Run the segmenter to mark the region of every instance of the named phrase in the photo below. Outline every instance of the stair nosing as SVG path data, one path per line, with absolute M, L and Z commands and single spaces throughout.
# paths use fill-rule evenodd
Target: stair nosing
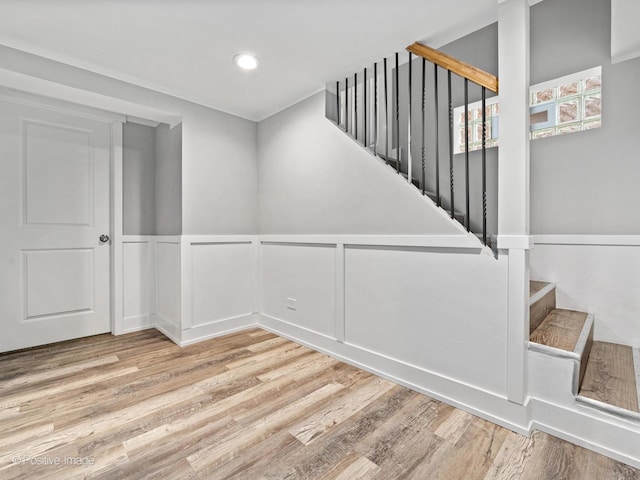
M 540 300 L 545 296 L 551 291 L 556 288 L 556 284 L 552 282 L 548 282 L 547 285 L 530 297 L 529 302 L 529 306 L 533 305 L 535 303 Z
M 535 352 L 542 353 L 558 358 L 569 359 L 579 361 L 581 356 L 574 351 L 570 351 L 546 345 L 531 341 L 529 341 L 528 349 Z
M 635 422 L 640 421 L 640 413 L 620 407 L 577 394 L 576 397 L 576 402 L 585 406 L 596 409 L 602 412 L 629 420 L 633 420 Z

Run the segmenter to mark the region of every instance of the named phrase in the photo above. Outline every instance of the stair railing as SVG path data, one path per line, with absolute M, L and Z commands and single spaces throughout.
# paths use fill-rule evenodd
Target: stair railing
M 411 183 L 417 186 L 423 195 L 427 195 L 440 207 L 446 208 L 452 219 L 461 221 L 467 231 L 472 232 L 470 186 L 471 180 L 469 160 L 469 84 L 480 86 L 481 106 L 481 184 L 482 220 L 474 226 L 484 245 L 489 245 L 487 229 L 487 121 L 486 108 L 487 90 L 498 94 L 498 79 L 491 74 L 420 43 L 414 43 L 408 47 L 407 81 L 401 85 L 400 71 L 402 67 L 399 53 L 395 53 L 391 63 L 386 58 L 341 81 L 329 85 L 327 91 L 335 96 L 335 101 L 328 101 L 326 115 L 355 140 L 383 160 Z M 465 194 L 464 211 L 461 216 L 456 210 L 454 146 L 454 115 L 452 85 L 452 74 L 461 77 L 464 83 L 464 173 Z M 442 151 L 440 126 L 439 73 L 442 69 L 446 74 L 447 82 L 448 144 L 446 148 L 449 181 L 448 196 L 441 195 L 440 166 Z M 427 62 L 433 65 L 433 79 L 429 87 L 433 92 L 432 109 L 434 113 L 430 147 L 428 135 Z M 420 90 L 418 103 L 419 115 L 415 120 L 413 70 L 414 54 L 420 69 Z M 412 152 L 415 146 L 419 156 L 419 164 L 414 167 Z M 427 174 L 429 162 L 434 165 L 434 178 Z M 430 180 L 436 192 L 429 192 L 426 185 Z M 407 130 L 401 142 L 401 126 Z M 412 136 L 412 131 L 419 127 L 419 135 Z M 433 151 L 433 158 L 429 159 L 429 151 Z M 415 168 L 420 172 L 414 177 Z M 401 125 L 401 118 L 407 122 Z

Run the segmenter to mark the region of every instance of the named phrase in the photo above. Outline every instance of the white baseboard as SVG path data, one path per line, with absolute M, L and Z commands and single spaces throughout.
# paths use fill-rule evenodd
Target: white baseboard
M 534 419 L 531 427 L 632 466 L 640 469 L 640 452 L 637 447 L 640 443 L 640 429 L 637 424 L 622 421 L 615 418 L 607 419 L 605 413 L 596 416 L 596 412 L 585 412 L 536 399 L 531 400 Z
M 346 343 L 341 343 L 334 339 L 291 324 L 275 318 L 262 314 L 258 321 L 258 326 L 279 335 L 379 376 L 487 420 L 521 434 L 526 435 L 530 434 L 529 407 L 509 402 L 506 398 L 461 382 L 437 374 L 383 355 Z
M 249 314 L 217 321 L 204 325 L 181 331 L 177 330 L 174 324 L 166 319 L 159 315 L 151 315 L 152 324 L 148 328 L 155 328 L 176 344 L 181 347 L 244 330 L 257 327 L 259 322 L 257 322 L 258 314 Z
M 118 335 L 128 334 L 151 329 L 156 328 L 155 325 L 141 325 L 125 329 L 119 334 Z
M 181 331 L 174 323 L 160 315 L 155 314 L 152 316 L 154 327 L 177 345 L 181 345 Z
M 155 327 L 154 322 L 153 314 L 143 315 L 123 318 L 123 327 L 122 334 L 130 333 L 147 329 Z
M 178 345 L 185 346 L 213 338 L 229 334 L 246 329 L 258 327 L 257 314 L 248 314 L 240 316 L 213 322 L 203 325 L 193 327 L 182 331 L 182 338 Z

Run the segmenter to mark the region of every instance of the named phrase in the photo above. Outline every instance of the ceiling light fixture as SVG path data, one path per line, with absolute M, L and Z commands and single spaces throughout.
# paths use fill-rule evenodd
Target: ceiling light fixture
M 241 54 L 238 54 L 233 57 L 233 60 L 236 65 L 242 69 L 247 70 L 252 70 L 257 68 L 259 62 L 257 56 L 250 54 L 245 53 Z

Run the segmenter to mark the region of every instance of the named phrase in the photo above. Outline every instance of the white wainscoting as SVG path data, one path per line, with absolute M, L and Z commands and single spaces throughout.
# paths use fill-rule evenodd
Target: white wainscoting
M 262 312 L 267 315 L 336 340 L 335 310 L 336 306 L 336 245 L 262 243 Z
M 457 247 L 443 247 L 443 238 L 398 238 L 395 244 L 391 236 L 374 237 L 313 236 L 307 237 L 261 236 L 261 309 L 260 326 L 296 341 L 520 432 L 527 433 L 529 424 L 528 408 L 507 401 L 507 295 L 508 255 L 502 254 L 497 258 L 470 242 Z
M 155 327 L 179 345 L 185 345 L 253 326 L 257 324 L 258 268 L 258 245 L 255 236 L 123 236 L 123 333 Z
M 594 314 L 595 320 L 594 339 L 602 341 L 607 341 L 640 346 L 640 261 L 640 236 L 558 235 L 535 235 L 535 247 L 530 254 L 531 275 L 532 279 L 549 281 L 556 283 L 557 307 L 586 311 Z
M 559 360 L 528 351 L 528 396 L 524 406 L 508 400 L 509 329 L 508 314 L 509 250 L 501 250 L 497 258 L 467 239 L 436 237 L 348 236 L 190 236 L 124 237 L 124 331 L 155 326 L 181 346 L 259 325 L 268 330 L 526 435 L 534 427 L 638 467 L 640 463 L 635 447 L 639 434 L 638 426 L 576 403 L 570 390 L 572 369 Z M 612 306 L 598 289 L 617 294 L 627 314 L 640 310 L 636 296 L 628 294 L 640 288 L 634 267 L 640 259 L 640 240 L 620 239 L 617 243 L 599 238 L 584 239 L 543 237 L 531 252 L 532 277 L 557 282 L 559 306 L 587 309 L 606 318 Z M 630 323 L 609 322 L 599 329 L 601 335 L 614 328 L 630 328 Z M 594 308 L 583 307 L 595 298 Z
M 414 249 L 391 247 L 345 246 L 345 342 L 398 360 L 500 395 L 506 394 L 507 322 L 507 258 L 503 255 L 496 260 L 493 256 L 479 253 L 442 249 Z
M 182 237 L 182 330 L 181 345 L 193 343 L 257 325 L 256 308 L 258 262 L 257 243 L 255 237 L 250 235 L 230 236 L 216 236 L 192 235 Z
M 156 286 L 157 296 L 155 322 L 156 327 L 175 342 L 180 344 L 182 339 L 181 308 L 181 245 L 179 237 L 166 239 L 160 237 L 156 238 Z
M 254 248 L 251 242 L 245 243 L 191 243 L 191 285 L 192 310 L 191 328 L 217 322 L 231 318 L 252 314 L 252 291 L 254 287 L 254 278 L 256 261 Z
M 136 237 L 126 236 L 123 241 L 122 257 L 123 269 L 123 334 L 147 328 L 153 327 L 155 320 L 153 316 L 156 310 L 155 265 L 156 245 L 153 237 L 145 236 Z

